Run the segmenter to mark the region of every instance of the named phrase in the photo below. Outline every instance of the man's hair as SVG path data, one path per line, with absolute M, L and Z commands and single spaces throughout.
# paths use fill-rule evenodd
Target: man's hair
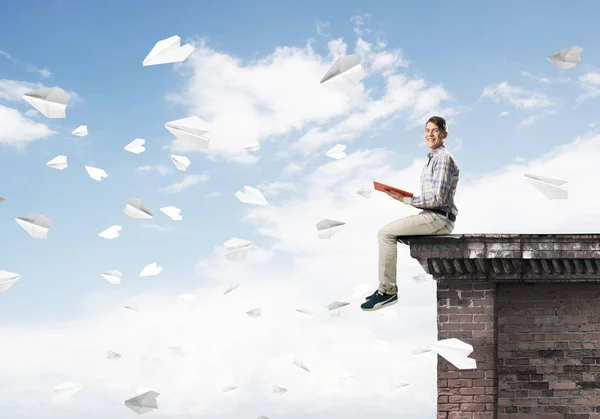
M 430 122 L 434 124 L 438 127 L 441 132 L 447 132 L 447 124 L 444 118 L 443 118 L 439 116 L 434 116 L 430 118 L 429 119 L 426 124 Z

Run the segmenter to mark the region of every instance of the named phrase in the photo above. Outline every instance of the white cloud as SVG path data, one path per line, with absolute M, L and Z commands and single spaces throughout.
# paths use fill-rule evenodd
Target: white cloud
M 296 188 L 295 184 L 291 182 L 275 181 L 265 185 L 258 185 L 257 188 L 266 196 L 273 196 L 283 191 L 294 191 Z
M 518 124 L 521 126 L 528 126 L 539 120 L 543 119 L 545 117 L 556 114 L 556 110 L 551 110 L 535 115 L 531 115 L 523 120 Z
M 586 93 L 578 98 L 578 103 L 580 103 L 584 100 L 594 98 L 600 95 L 600 72 L 589 72 L 579 77 L 580 86 Z
M 488 98 L 496 103 L 503 101 L 512 105 L 517 109 L 528 109 L 548 107 L 555 104 L 548 98 L 546 94 L 539 92 L 530 91 L 516 86 L 512 86 L 506 82 L 502 82 L 495 85 L 489 85 L 484 88 L 481 98 Z
M 502 111 L 499 115 L 500 117 L 504 117 L 509 115 L 511 113 L 507 111 Z
M 206 181 L 211 178 L 207 175 L 184 175 L 183 179 L 180 181 L 160 189 L 161 192 L 170 193 L 178 193 L 193 186 L 206 182 Z
M 155 230 L 161 232 L 166 232 L 170 230 L 167 227 L 161 226 L 157 224 L 147 223 L 140 224 L 143 228 Z
M 0 105 L 0 125 L 3 129 L 0 129 L 0 143 L 20 148 L 32 141 L 46 138 L 55 133 L 47 125 L 32 120 L 26 117 L 16 109 L 11 108 Z
M 4 79 L 0 79 L 0 99 L 11 101 L 22 102 L 29 106 L 23 99 L 23 94 L 28 93 L 26 92 L 37 90 L 48 87 L 54 87 L 52 86 L 46 86 L 41 83 L 35 83 L 24 81 L 20 81 Z M 75 92 L 66 91 L 70 96 L 68 104 L 68 107 L 72 107 L 79 102 L 84 100 Z
M 370 21 L 370 14 L 365 13 L 361 15 L 356 15 L 352 16 L 350 20 L 354 25 L 354 32 L 360 37 L 371 32 L 372 31 L 369 25 Z
M 28 71 L 37 73 L 44 78 L 50 77 L 53 74 L 46 68 L 41 68 L 41 69 L 33 65 L 31 65 L 28 67 Z
M 175 173 L 174 172 L 174 171 L 171 167 L 164 165 L 158 165 L 154 166 L 150 165 L 146 165 L 144 166 L 140 166 L 135 169 L 136 171 L 145 172 L 149 172 L 154 171 L 164 176 Z
M 538 82 L 539 83 L 546 84 L 567 83 L 571 81 L 571 79 L 569 78 L 553 78 L 545 76 L 533 75 L 532 73 L 528 72 L 522 72 L 522 75 L 526 77 L 530 78 Z

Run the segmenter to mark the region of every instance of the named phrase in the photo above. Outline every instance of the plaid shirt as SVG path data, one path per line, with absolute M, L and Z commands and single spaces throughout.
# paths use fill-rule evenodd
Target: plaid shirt
M 459 169 L 453 157 L 447 150 L 445 145 L 441 145 L 432 152 L 428 153 L 428 163 L 423 169 L 421 176 L 421 183 L 422 195 L 418 196 L 404 198 L 404 203 L 422 209 L 438 209 L 458 215 L 458 210 L 454 203 L 454 197 L 459 177 Z

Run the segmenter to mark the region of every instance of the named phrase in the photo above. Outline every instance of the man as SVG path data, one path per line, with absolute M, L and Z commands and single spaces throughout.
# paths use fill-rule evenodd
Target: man
M 361 306 L 362 310 L 373 311 L 395 304 L 398 300 L 396 279 L 397 259 L 397 237 L 415 235 L 439 235 L 450 234 L 454 229 L 454 224 L 458 211 L 454 203 L 454 197 L 459 177 L 459 169 L 452 155 L 447 151 L 444 141 L 448 135 L 446 120 L 438 116 L 433 116 L 427 121 L 424 136 L 425 142 L 429 148 L 428 161 L 421 174 L 421 183 L 422 195 L 411 197 L 405 196 L 393 191 L 386 192 L 390 197 L 406 204 L 423 210 L 419 214 L 411 216 L 389 223 L 379 230 L 378 236 L 379 244 L 379 287 Z

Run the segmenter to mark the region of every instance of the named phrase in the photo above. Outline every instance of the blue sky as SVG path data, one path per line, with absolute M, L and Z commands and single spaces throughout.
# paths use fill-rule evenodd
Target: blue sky
M 276 278 L 289 273 L 289 264 L 323 244 L 293 244 L 293 235 L 313 230 L 318 218 L 304 222 L 291 216 L 308 197 L 327 197 L 314 178 L 321 176 L 333 195 L 339 193 L 350 172 L 360 166 L 360 158 L 371 169 L 353 180 L 367 187 L 378 174 L 401 186 L 418 187 L 419 160 L 428 153 L 422 141 L 422 122 L 438 111 L 450 121 L 449 149 L 458 159 L 463 184 L 506 171 L 507 166 L 540 160 L 550 150 L 594 129 L 598 100 L 600 51 L 594 48 L 600 4 L 581 0 L 576 9 L 564 2 L 404 2 L 315 1 L 289 2 L 243 1 L 213 2 L 109 1 L 97 2 L 23 0 L 8 3 L 8 12 L 0 15 L 0 106 L 18 110 L 26 121 L 0 120 L 0 125 L 45 124 L 55 133 L 40 139 L 32 135 L 18 147 L 0 134 L 0 195 L 8 200 L 0 209 L 0 224 L 2 233 L 0 269 L 21 274 L 21 280 L 0 297 L 0 322 L 16 330 L 57 325 L 77 319 L 94 318 L 113 304 L 144 294 L 174 297 L 192 291 L 207 298 L 233 280 L 214 250 L 232 237 L 250 240 L 265 252 L 269 267 L 231 269 L 254 278 L 266 292 L 286 285 Z M 333 61 L 333 51 L 342 43 L 354 54 L 358 39 L 371 45 L 370 63 L 386 54 L 396 57 L 396 64 L 370 73 L 355 92 L 333 93 L 322 100 L 340 108 L 317 116 L 317 100 L 302 92 L 301 73 L 281 70 L 296 57 L 316 74 L 315 84 Z M 294 147 L 312 129 L 333 132 L 352 113 L 378 108 L 372 104 L 390 91 L 391 73 L 424 82 L 416 91 L 423 105 L 415 107 L 401 88 L 389 103 L 399 108 L 383 118 L 368 120 L 356 139 L 312 141 L 312 150 L 304 154 Z M 219 139 L 224 148 L 208 159 L 203 153 L 168 151 L 173 138 L 163 124 L 192 115 L 220 122 L 225 132 L 241 134 Z M 412 212 L 387 201 L 380 210 L 353 197 L 348 201 L 322 203 L 322 219 L 336 210 L 352 219 L 351 211 L 369 211 L 375 227 L 356 230 L 361 244 L 374 253 L 376 225 Z M 73 92 L 65 119 L 46 119 L 20 98 L 20 93 L 37 84 Z M 142 67 L 142 61 L 156 42 L 177 34 L 198 48 L 184 64 Z M 244 140 L 243 126 L 252 126 L 247 112 L 238 119 L 235 110 L 247 101 L 264 117 L 248 136 L 262 141 L 258 161 L 245 161 L 226 144 Z M 233 194 L 245 186 L 270 185 L 274 193 L 266 195 L 277 214 L 269 215 L 238 201 Z M 34 240 L 13 221 L 16 216 L 42 213 L 53 221 L 48 240 Z M 561 71 L 545 59 L 549 54 L 574 45 L 584 48 L 581 65 Z M 493 194 L 485 205 L 465 193 L 458 211 L 474 213 L 488 204 L 496 210 L 515 204 L 510 196 Z M 156 216 L 149 222 L 129 219 L 122 211 L 128 198 L 141 198 Z M 204 175 L 211 177 L 176 194 L 160 191 L 190 175 Z M 323 154 L 339 141 L 347 145 L 349 157 L 336 166 Z M 362 263 L 369 276 L 354 281 L 376 285 L 376 260 L 371 253 Z M 186 173 L 176 171 L 168 154 L 186 154 L 193 162 Z M 108 242 L 96 235 L 115 223 L 124 226 L 120 238 Z M 124 273 L 122 285 L 112 287 L 99 274 L 115 268 Z M 135 156 L 122 148 L 137 137 L 146 139 L 146 152 Z M 69 157 L 69 168 L 59 172 L 44 164 L 60 153 Z M 138 278 L 141 268 L 155 261 L 165 269 L 158 277 Z M 275 91 L 256 100 L 256 96 L 280 82 L 292 102 L 279 102 Z M 109 177 L 98 183 L 87 176 L 84 164 L 104 168 Z M 181 208 L 184 221 L 173 222 L 158 210 L 171 205 Z M 435 333 L 435 314 L 430 305 L 431 293 L 423 293 L 423 305 L 429 307 L 428 331 Z M 292 111 L 295 93 L 306 115 L 296 120 Z M 170 167 L 171 173 L 135 171 L 139 166 Z M 81 139 L 70 134 L 79 125 L 88 125 L 89 135 Z M 215 86 L 226 86 L 231 101 L 213 106 L 222 99 Z M 305 164 L 299 172 L 283 175 L 290 164 Z M 328 292 L 335 270 L 324 269 Z M 464 228 L 497 228 L 485 221 Z M 199 259 L 211 267 L 210 274 L 197 267 Z M 272 183 L 277 181 L 286 183 L 279 192 Z M 386 170 L 377 167 L 379 159 L 384 159 Z M 287 56 L 279 47 L 294 48 Z M 289 285 L 301 290 L 302 281 Z M 256 223 L 243 221 L 250 214 Z M 338 251 L 349 251 L 342 242 Z

